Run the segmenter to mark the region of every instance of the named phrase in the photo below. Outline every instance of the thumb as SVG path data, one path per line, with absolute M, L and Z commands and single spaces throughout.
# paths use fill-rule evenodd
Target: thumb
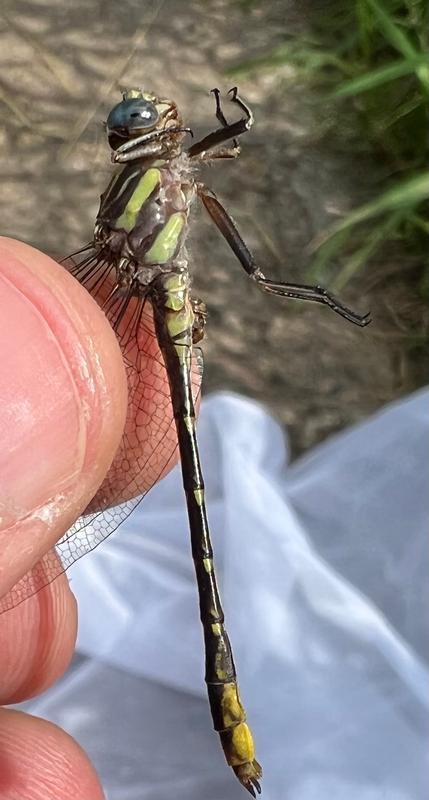
M 90 501 L 111 463 L 121 438 L 126 414 L 126 380 L 119 346 L 107 320 L 90 296 L 63 268 L 43 254 L 21 243 L 6 239 L 0 239 L 0 346 L 2 350 L 0 382 L 0 432 L 2 444 L 0 451 L 0 596 L 12 586 L 58 539 Z
M 0 238 L 0 352 L 0 598 L 13 587 L 0 604 L 1 610 L 19 601 L 19 579 L 30 570 L 36 576 L 52 568 L 53 552 L 42 558 L 88 504 L 109 467 L 121 438 L 126 412 L 126 380 L 119 346 L 108 322 L 89 294 L 60 266 L 43 254 L 19 242 Z M 17 700 L 41 690 L 64 670 L 74 647 L 76 620 L 75 604 L 66 580 L 58 579 L 27 602 L 0 616 L 0 642 L 1 664 L 0 697 L 5 701 Z

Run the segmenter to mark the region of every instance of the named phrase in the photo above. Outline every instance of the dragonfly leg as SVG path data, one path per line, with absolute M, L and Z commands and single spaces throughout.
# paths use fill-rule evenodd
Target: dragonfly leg
M 192 331 L 192 341 L 194 345 L 199 342 L 204 338 L 205 326 L 208 312 L 206 304 L 200 298 L 191 298 L 191 303 L 194 316 Z
M 116 149 L 112 149 L 111 159 L 113 163 L 124 163 L 145 157 L 154 156 L 163 153 L 166 147 L 165 140 L 167 140 L 167 147 L 169 142 L 173 143 L 178 134 L 184 133 L 188 133 L 193 137 L 193 133 L 190 128 L 176 127 L 172 127 L 164 130 L 155 131 L 127 141 Z M 111 137 L 113 142 L 115 137 Z
M 199 196 L 213 221 L 230 246 L 236 256 L 247 273 L 264 292 L 295 299 L 307 300 L 324 304 L 349 321 L 361 327 L 365 327 L 370 321 L 370 313 L 361 315 L 348 308 L 323 287 L 287 282 L 278 282 L 267 279 L 257 264 L 252 254 L 239 233 L 233 220 L 211 190 L 199 182 L 196 188 Z
M 217 89 L 213 90 L 216 100 L 216 115 L 222 126 L 191 146 L 187 152 L 189 157 L 192 158 L 215 148 L 227 141 L 233 139 L 233 147 L 237 146 L 235 140 L 237 136 L 241 135 L 250 129 L 254 121 L 253 113 L 238 95 L 237 87 L 233 87 L 229 92 L 231 95 L 231 102 L 235 103 L 244 112 L 244 116 L 236 122 L 229 124 L 224 115 L 220 103 L 220 94 Z
M 223 146 L 225 147 L 220 147 L 213 151 L 209 150 L 204 152 L 194 158 L 200 163 L 209 163 L 215 160 L 228 159 L 235 159 L 240 155 L 241 149 L 240 147 L 228 146 Z
M 214 728 L 218 732 L 227 762 L 232 768 L 240 781 L 253 796 L 260 792 L 261 768 L 255 758 L 253 739 L 239 695 L 232 651 L 225 625 L 216 579 L 204 497 L 204 487 L 195 429 L 195 414 L 192 395 L 190 374 L 194 331 L 194 312 L 188 294 L 188 278 L 179 273 L 170 273 L 159 278 L 152 297 L 156 333 L 167 371 L 180 452 L 183 482 L 186 498 L 191 538 L 191 545 L 199 593 L 200 616 L 204 631 L 206 666 L 205 677 Z
M 221 100 L 221 96 L 219 88 L 213 88 L 211 91 L 215 98 L 215 114 L 217 119 L 221 124 L 223 128 L 228 127 L 228 122 L 223 112 Z M 233 143 L 236 143 L 235 139 Z
M 206 163 L 216 160 L 237 158 L 240 155 L 241 149 L 237 138 L 232 139 L 232 145 L 226 145 L 222 147 L 218 147 L 212 151 L 212 149 L 203 152 L 197 157 L 199 162 Z M 219 89 L 215 88 L 210 91 L 215 96 L 216 106 L 215 113 L 217 118 L 224 128 L 229 124 L 223 112 L 220 97 L 220 93 Z
M 215 88 L 211 90 L 211 92 L 215 98 L 216 107 L 215 110 L 216 117 L 221 124 L 223 128 L 227 128 L 229 124 L 223 112 L 221 101 L 220 92 L 219 88 Z M 237 155 L 239 154 L 240 148 L 238 140 L 235 137 L 232 141 L 232 149 L 238 151 Z

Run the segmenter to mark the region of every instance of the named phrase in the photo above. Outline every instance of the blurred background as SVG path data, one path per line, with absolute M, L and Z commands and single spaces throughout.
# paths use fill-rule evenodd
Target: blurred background
M 278 461 L 268 471 L 277 488 L 287 480 L 287 499 L 300 513 L 316 553 L 333 568 L 326 585 L 293 560 L 299 528 L 284 507 L 280 514 L 293 546 L 284 554 L 285 575 L 312 582 L 323 598 L 337 598 L 331 608 L 346 609 L 358 625 L 349 642 L 348 669 L 369 664 L 361 645 L 376 628 L 375 650 L 389 654 L 398 667 L 419 652 L 402 692 L 375 660 L 361 676 L 363 687 L 372 685 L 368 675 L 378 675 L 385 695 L 397 695 L 414 734 L 395 733 L 390 711 L 376 723 L 353 716 L 360 707 L 376 708 L 380 693 L 355 694 L 355 705 L 346 712 L 345 699 L 357 689 L 353 681 L 344 686 L 326 738 L 326 716 L 312 690 L 332 700 L 343 675 L 340 656 L 345 647 L 342 637 L 330 639 L 326 618 L 307 620 L 288 594 L 280 606 L 271 604 L 274 642 L 294 654 L 301 623 L 309 638 L 302 659 L 281 655 L 270 686 L 281 686 L 289 728 L 276 745 L 265 797 L 415 800 L 423 797 L 421 745 L 415 730 L 428 732 L 420 714 L 423 628 L 414 627 L 422 599 L 421 549 L 423 493 L 401 497 L 402 515 L 391 538 L 398 484 L 410 486 L 425 460 L 407 453 L 407 442 L 418 443 L 423 394 L 413 407 L 414 432 L 393 415 L 383 428 L 384 458 L 362 461 L 362 481 L 341 485 L 341 476 L 355 471 L 354 461 L 332 448 L 320 451 L 326 480 L 316 484 L 310 461 L 297 461 L 288 474 L 285 466 L 334 434 L 418 389 L 427 381 L 429 269 L 427 251 L 429 182 L 427 125 L 429 85 L 427 4 L 422 0 L 354 0 L 350 2 L 310 2 L 215 0 L 181 3 L 170 0 L 133 0 L 65 3 L 60 0 L 2 0 L 0 18 L 0 91 L 2 183 L 2 234 L 17 237 L 60 259 L 90 240 L 98 202 L 112 171 L 102 123 L 124 86 L 139 86 L 176 100 L 197 137 L 216 127 L 211 87 L 225 91 L 235 84 L 254 110 L 256 125 L 242 140 L 241 159 L 203 169 L 202 179 L 214 189 L 231 213 L 266 274 L 277 279 L 327 284 L 358 312 L 372 311 L 372 326 L 361 331 L 322 307 L 265 297 L 254 289 L 202 209 L 194 208 L 189 245 L 195 293 L 208 304 L 203 395 L 225 388 L 263 403 L 287 431 L 291 451 L 286 452 L 277 426 Z M 204 725 L 210 725 L 204 700 L 178 695 L 200 680 L 201 662 L 189 666 L 184 649 L 178 684 L 169 674 L 156 684 L 150 653 L 142 648 L 143 678 L 152 682 L 150 691 L 130 678 L 86 673 L 74 695 L 73 683 L 31 708 L 66 725 L 90 750 L 111 798 L 174 796 L 240 797 L 228 774 L 204 784 L 204 752 L 199 753 L 201 783 L 170 782 L 146 771 L 135 794 L 125 788 L 139 761 L 122 753 L 115 768 L 100 712 L 106 705 L 106 694 L 96 697 L 103 680 L 115 718 L 144 698 L 137 720 L 147 771 L 152 733 L 143 726 L 166 702 L 167 709 L 160 735 L 180 739 L 185 714 L 189 751 L 205 750 Z M 240 641 L 240 620 L 234 635 L 248 698 L 259 728 L 268 710 L 258 711 L 257 684 L 262 674 Z M 207 412 L 205 470 L 214 481 L 212 515 L 216 539 L 217 463 L 214 430 L 222 437 L 217 411 Z M 232 436 L 240 419 L 272 432 L 273 421 L 231 399 L 221 408 Z M 357 459 L 378 437 L 374 428 L 350 441 Z M 231 617 L 235 587 L 228 591 L 228 558 L 220 553 L 221 581 Z M 350 763 L 339 742 L 346 729 L 351 752 L 366 738 L 366 752 Z M 379 491 L 383 500 L 362 538 L 362 521 Z M 322 537 L 341 529 L 340 511 L 348 522 L 337 550 Z M 81 652 L 94 657 L 88 642 L 95 639 L 83 617 Z M 391 735 L 392 747 L 373 763 L 369 752 Z M 162 615 L 153 595 L 131 603 L 134 612 L 148 604 Z M 334 484 L 337 492 L 313 509 L 307 498 L 324 496 Z M 330 687 L 319 681 L 321 664 L 332 670 Z M 293 682 L 309 663 L 318 667 L 307 672 L 305 686 Z M 370 597 L 371 614 L 360 605 L 360 592 Z M 342 488 L 356 505 L 339 505 Z M 124 613 L 130 630 L 138 624 L 129 609 Z M 291 706 L 295 688 L 306 708 Z M 400 637 L 389 651 L 392 624 Z M 84 669 L 101 669 L 96 661 L 83 662 Z M 335 751 L 339 759 L 328 768 L 326 758 Z M 397 758 L 407 758 L 407 770 L 401 772 Z M 158 669 L 165 641 L 157 643 Z M 200 635 L 195 611 L 194 616 L 196 649 Z M 149 549 L 141 556 L 146 565 L 154 555 Z M 157 585 L 165 593 L 167 571 Z M 208 728 L 209 748 L 218 746 Z M 190 603 L 196 603 L 189 573 Z M 270 736 L 260 734 L 265 752 Z M 275 556 L 264 577 L 272 577 Z M 279 679 L 289 663 L 287 682 Z M 272 708 L 279 702 L 273 687 Z M 325 507 L 324 524 L 316 521 Z M 350 601 L 349 583 L 357 592 Z M 402 550 L 405 527 L 408 548 Z M 393 430 L 404 432 L 395 442 Z
M 227 387 L 263 401 L 288 428 L 295 454 L 422 384 L 427 375 L 428 289 L 425 206 L 429 193 L 427 169 L 427 102 L 428 90 L 426 3 L 412 0 L 362 0 L 326 3 L 216 1 L 175 3 L 170 0 L 65 3 L 60 0 L 2 1 L 0 102 L 3 190 L 2 233 L 22 239 L 59 258 L 75 250 L 90 238 L 100 196 L 112 171 L 102 125 L 122 86 L 142 86 L 176 99 L 197 136 L 216 127 L 210 89 L 217 85 L 224 91 L 236 82 L 255 112 L 256 125 L 242 140 L 242 158 L 206 169 L 202 178 L 219 193 L 267 273 L 282 279 L 322 282 L 337 290 L 349 305 L 363 312 L 371 308 L 374 323 L 365 332 L 343 323 L 327 310 L 266 297 L 253 290 L 231 252 L 200 208 L 194 208 L 190 244 L 195 290 L 208 304 L 210 316 L 205 345 L 205 391 Z

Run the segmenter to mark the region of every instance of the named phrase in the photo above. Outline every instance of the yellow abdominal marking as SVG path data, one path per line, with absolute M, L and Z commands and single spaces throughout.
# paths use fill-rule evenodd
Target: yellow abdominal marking
M 204 498 L 204 490 L 202 489 L 197 489 L 195 490 L 194 491 L 194 496 L 196 501 L 199 506 L 202 506 Z M 204 561 L 212 561 L 209 559 L 204 559 Z
M 174 339 L 176 344 L 188 345 L 192 328 L 194 316 L 190 305 L 182 308 L 178 311 L 166 314 L 166 323 L 169 335 Z M 165 304 L 166 309 L 169 310 L 167 303 L 174 305 L 174 299 L 169 294 Z
M 207 573 L 210 574 L 213 570 L 213 566 L 212 559 L 208 558 L 204 558 L 203 561 L 204 568 Z
M 152 245 L 145 255 L 145 262 L 151 264 L 164 264 L 172 259 L 177 249 L 181 233 L 185 224 L 185 216 L 181 211 L 173 213 L 155 239 Z
M 237 766 L 244 763 L 253 762 L 255 756 L 255 752 L 253 738 L 250 730 L 248 726 L 244 721 L 234 727 L 232 730 L 232 743 L 233 751 L 231 754 L 229 762 L 231 766 Z
M 139 181 L 130 198 L 123 212 L 116 222 L 116 226 L 123 229 L 128 233 L 135 227 L 138 214 L 142 207 L 160 181 L 160 173 L 159 169 L 149 168 Z
M 221 625 L 218 623 L 213 623 L 211 626 L 213 634 L 219 636 L 221 636 L 220 635 L 222 631 Z
M 224 660 L 223 653 L 218 653 L 215 657 L 215 664 L 214 664 L 217 680 L 221 682 L 225 680 L 227 676 L 226 672 L 223 666 Z M 227 727 L 229 726 L 224 726 Z
M 225 684 L 222 697 L 222 708 L 224 724 L 225 728 L 241 723 L 245 721 L 245 713 L 240 701 L 236 682 Z
M 183 290 L 169 292 L 165 301 L 165 307 L 174 311 L 179 311 L 184 308 L 185 302 L 185 293 Z
M 192 418 L 188 415 L 183 418 L 187 429 L 190 434 L 192 434 L 193 430 L 193 418 Z

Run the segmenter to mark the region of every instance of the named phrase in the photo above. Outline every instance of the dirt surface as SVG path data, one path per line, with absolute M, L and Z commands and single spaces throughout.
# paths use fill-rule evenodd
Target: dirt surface
M 267 2 L 251 11 L 221 0 L 189 3 L 127 0 L 118 3 L 87 0 L 71 4 L 57 0 L 3 0 L 0 19 L 0 71 L 2 183 L 2 233 L 25 240 L 57 257 L 75 250 L 90 239 L 99 196 L 112 172 L 102 124 L 123 86 L 142 86 L 176 99 L 197 136 L 215 127 L 212 98 L 207 91 L 213 87 L 230 88 L 225 69 L 276 45 L 285 30 L 301 33 L 307 29 L 302 3 Z M 367 273 L 345 292 L 345 302 L 363 312 L 371 308 L 374 322 L 363 332 L 320 306 L 303 305 L 261 295 L 249 281 L 202 209 L 195 208 L 190 243 L 195 291 L 208 304 L 210 315 L 205 345 L 205 392 L 222 387 L 262 400 L 289 429 L 296 454 L 338 429 L 364 417 L 388 401 L 412 390 L 423 378 L 410 356 L 406 329 L 392 327 L 396 289 L 386 297 L 372 291 Z M 304 281 L 308 242 L 338 214 L 359 203 L 366 196 L 370 166 L 359 157 L 340 155 L 317 137 L 318 122 L 310 95 L 289 76 L 286 84 L 262 75 L 240 82 L 240 91 L 253 107 L 257 124 L 242 140 L 242 155 L 238 163 L 223 162 L 205 171 L 203 179 L 215 189 L 232 214 L 268 276 Z

